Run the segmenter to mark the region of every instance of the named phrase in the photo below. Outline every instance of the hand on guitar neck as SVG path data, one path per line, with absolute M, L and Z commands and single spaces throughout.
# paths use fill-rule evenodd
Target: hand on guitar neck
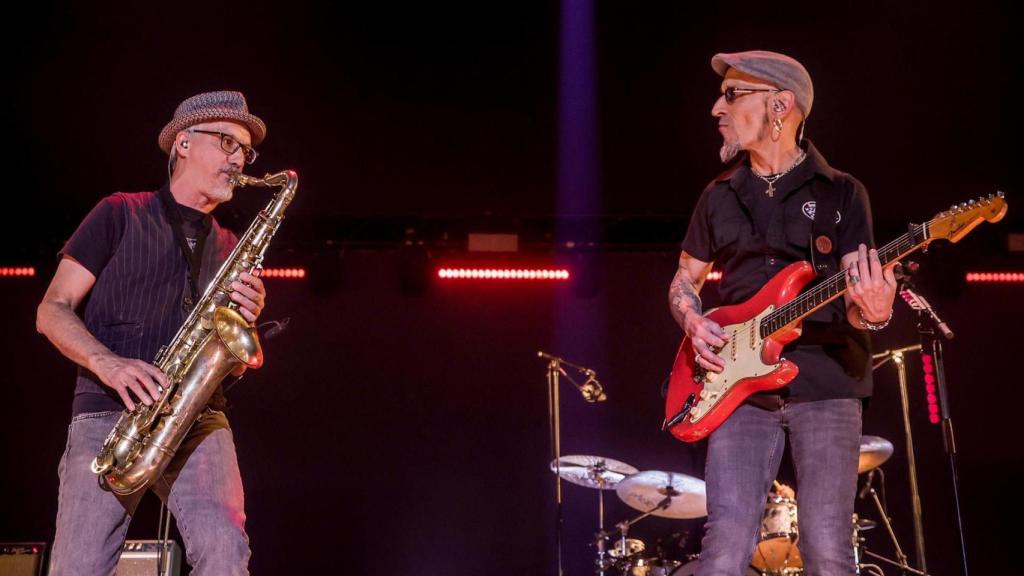
M 875 324 L 885 324 L 890 317 L 898 284 L 892 267 L 899 261 L 892 261 L 883 269 L 877 249 L 869 249 L 861 243 L 857 252 L 851 252 L 842 258 L 843 267 L 846 273 L 846 283 L 849 288 L 846 292 L 846 304 L 848 321 L 855 327 L 861 329 L 869 327 L 865 321 Z

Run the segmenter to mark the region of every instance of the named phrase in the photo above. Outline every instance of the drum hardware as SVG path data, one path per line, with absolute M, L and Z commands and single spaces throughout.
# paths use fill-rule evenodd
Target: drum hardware
M 561 478 L 578 485 L 598 489 L 598 519 L 599 531 L 604 531 L 604 490 L 615 489 L 627 476 L 637 473 L 637 469 L 625 463 L 612 459 L 598 456 L 578 455 L 568 455 L 552 461 L 550 465 L 551 470 Z M 599 567 L 606 564 L 604 541 L 600 539 L 597 544 L 598 558 L 597 563 Z M 622 557 L 629 556 L 626 552 L 630 549 L 624 538 L 609 554 L 616 559 L 615 553 L 618 549 Z M 633 541 L 639 543 L 641 553 L 644 545 L 638 540 Z
M 894 546 L 897 560 L 892 560 L 872 552 L 862 545 L 862 540 L 859 535 L 860 531 L 872 528 L 874 524 L 854 516 L 854 547 L 858 570 L 858 575 L 862 568 L 874 568 L 877 572 L 881 572 L 880 568 L 874 565 L 863 564 L 862 560 L 866 556 L 885 562 L 900 569 L 902 573 L 910 573 L 919 576 L 929 576 L 926 572 L 911 567 L 908 563 L 908 559 L 901 547 L 894 532 L 889 515 L 874 487 L 874 478 L 877 473 L 884 487 L 884 471 L 880 468 L 874 468 L 868 473 L 863 486 L 859 492 L 858 498 L 862 499 L 870 495 L 879 513 L 882 523 L 885 527 Z
M 602 575 L 613 567 L 619 568 L 625 576 L 647 576 L 647 568 L 651 566 L 646 559 L 638 558 L 634 555 L 622 555 L 616 562 L 604 557 L 603 551 L 605 547 L 605 541 L 618 534 L 616 548 L 622 552 L 629 551 L 629 544 L 633 539 L 627 538 L 630 527 L 646 517 L 653 515 L 668 508 L 671 504 L 673 496 L 665 496 L 657 505 L 635 517 L 616 524 L 616 528 L 610 531 L 600 530 L 595 534 L 595 544 L 598 551 L 598 558 L 596 562 L 598 573 Z M 640 552 L 645 548 L 641 545 Z
M 558 572 L 559 576 L 564 574 L 562 555 L 562 513 L 560 431 L 560 409 L 559 386 L 560 375 L 565 375 L 581 393 L 587 402 L 604 402 L 607 398 L 598 382 L 594 371 L 571 363 L 559 357 L 538 350 L 537 355 L 547 360 L 546 378 L 548 395 L 549 429 L 551 440 L 552 461 L 554 465 L 556 506 L 555 507 L 555 530 Z M 587 382 L 582 387 L 574 382 L 562 367 L 562 363 L 581 371 L 587 378 Z

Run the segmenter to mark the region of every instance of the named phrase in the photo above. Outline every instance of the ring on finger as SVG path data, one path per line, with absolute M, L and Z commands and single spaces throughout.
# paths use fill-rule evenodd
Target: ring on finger
M 860 279 L 858 275 L 851 274 L 850 277 L 850 284 L 852 285 L 856 285 L 859 281 Z

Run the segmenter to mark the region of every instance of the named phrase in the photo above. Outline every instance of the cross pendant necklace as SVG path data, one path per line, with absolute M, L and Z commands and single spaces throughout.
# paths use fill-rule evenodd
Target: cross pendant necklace
M 774 183 L 794 169 L 797 166 L 806 158 L 806 152 L 802 151 L 799 157 L 784 171 L 766 176 L 759 174 L 751 168 L 751 172 L 756 176 L 768 184 L 768 188 L 765 192 L 769 198 L 773 198 L 775 190 Z

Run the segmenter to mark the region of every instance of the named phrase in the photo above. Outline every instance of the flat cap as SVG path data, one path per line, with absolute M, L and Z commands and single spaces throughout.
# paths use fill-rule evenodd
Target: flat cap
M 724 77 L 730 67 L 742 72 L 763 80 L 781 89 L 790 91 L 794 93 L 797 105 L 805 117 L 809 116 L 813 102 L 813 85 L 809 74 L 802 64 L 790 56 L 770 51 L 756 50 L 734 53 L 720 53 L 713 56 L 711 65 L 715 72 Z

